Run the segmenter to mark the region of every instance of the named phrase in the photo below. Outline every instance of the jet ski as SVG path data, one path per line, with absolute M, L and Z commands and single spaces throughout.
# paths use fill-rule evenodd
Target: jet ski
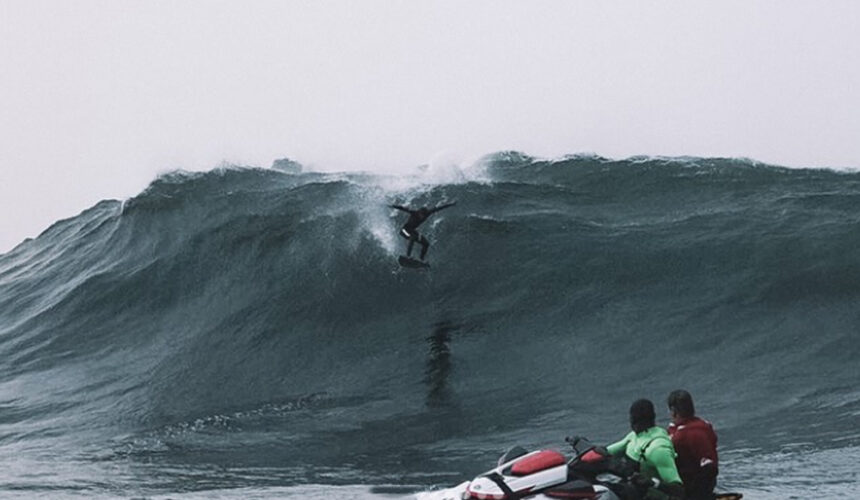
M 565 438 L 573 448 L 574 456 L 569 460 L 560 452 L 553 450 L 541 450 L 530 452 L 518 446 L 510 449 L 499 459 L 497 467 L 455 487 L 420 495 L 419 500 L 547 500 L 570 499 L 607 500 L 641 500 L 649 487 L 659 487 L 658 479 L 633 481 L 638 466 L 624 457 L 610 457 L 603 448 L 594 445 L 584 438 Z M 741 500 L 741 493 L 716 494 L 715 500 Z

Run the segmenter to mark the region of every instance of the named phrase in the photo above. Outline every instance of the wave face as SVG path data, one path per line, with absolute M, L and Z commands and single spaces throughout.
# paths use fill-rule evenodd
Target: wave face
M 479 175 L 445 176 L 452 182 L 432 183 L 426 175 L 398 178 L 361 174 L 287 174 L 272 170 L 234 168 L 164 175 L 127 202 L 104 201 L 0 256 L 0 435 L 4 469 L 0 490 L 26 494 L 151 495 L 201 491 L 284 492 L 283 488 L 407 485 L 405 492 L 454 483 L 491 466 L 499 452 L 512 444 L 559 446 L 562 436 L 577 433 L 607 442 L 626 433 L 626 407 L 639 396 L 654 399 L 662 423 L 665 394 L 681 386 L 693 392 L 700 413 L 716 423 L 723 459 L 721 484 L 762 495 L 782 496 L 823 482 L 840 495 L 857 492 L 856 471 L 835 457 L 858 456 L 860 403 L 857 330 L 860 311 L 860 173 L 776 168 L 744 160 L 635 158 L 618 162 L 585 155 L 544 162 L 513 152 L 485 158 Z M 455 199 L 459 204 L 432 217 L 422 228 L 432 241 L 429 272 L 401 269 L 395 261 L 403 246 L 396 233 L 404 218 L 386 204 L 432 205 Z M 769 481 L 776 469 L 758 458 L 788 464 L 779 482 Z

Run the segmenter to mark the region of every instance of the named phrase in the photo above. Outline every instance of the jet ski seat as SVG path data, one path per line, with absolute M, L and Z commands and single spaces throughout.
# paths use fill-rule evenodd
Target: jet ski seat
M 565 457 L 560 453 L 553 450 L 542 450 L 542 451 L 526 457 L 515 463 L 511 469 L 512 476 L 525 476 L 547 469 L 565 464 Z

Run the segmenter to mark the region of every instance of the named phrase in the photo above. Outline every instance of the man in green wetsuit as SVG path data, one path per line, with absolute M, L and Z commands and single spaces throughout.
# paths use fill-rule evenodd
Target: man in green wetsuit
M 608 446 L 607 450 L 612 456 L 623 455 L 639 464 L 640 478 L 634 478 L 634 483 L 643 489 L 648 488 L 644 494 L 644 499 L 683 499 L 683 486 L 675 464 L 675 451 L 667 431 L 655 424 L 655 411 L 652 402 L 646 399 L 639 399 L 630 406 L 630 423 L 633 430 L 621 440 Z M 652 477 L 659 481 L 658 486 L 652 486 Z

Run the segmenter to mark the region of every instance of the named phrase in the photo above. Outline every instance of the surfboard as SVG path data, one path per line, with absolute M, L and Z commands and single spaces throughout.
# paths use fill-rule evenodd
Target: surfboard
M 410 268 L 423 269 L 428 269 L 431 267 L 428 263 L 408 257 L 404 256 L 399 256 L 398 261 L 401 266 Z

